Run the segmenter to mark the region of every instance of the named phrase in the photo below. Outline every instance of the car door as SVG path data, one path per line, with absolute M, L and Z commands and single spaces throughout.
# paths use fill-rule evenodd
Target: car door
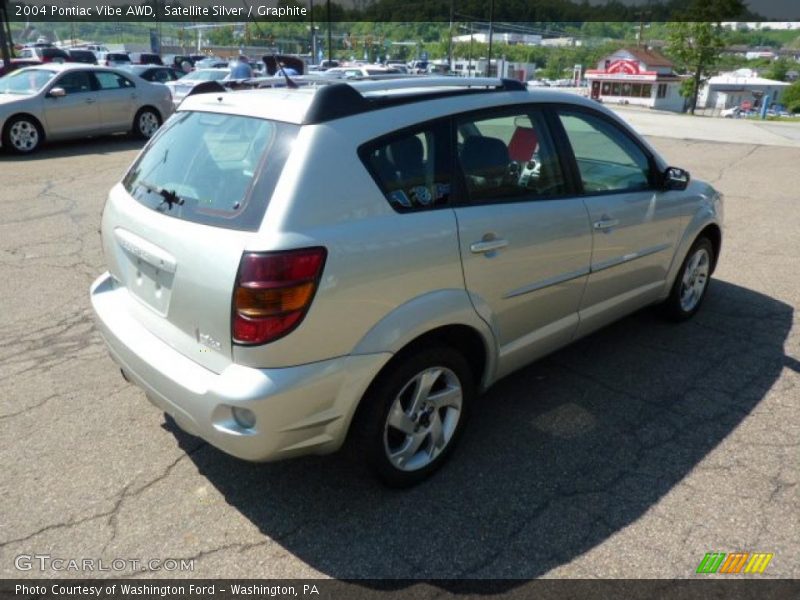
M 681 204 L 685 201 L 680 193 L 663 191 L 660 187 L 655 162 L 649 151 L 611 118 L 589 108 L 564 108 L 558 110 L 559 121 L 569 142 L 562 145 L 580 183 L 582 196 L 592 224 L 593 244 L 590 274 L 580 310 L 581 324 L 578 334 L 583 335 L 637 308 L 657 299 L 662 291 L 673 256 L 681 223 Z
M 591 232 L 587 212 L 582 200 L 574 195 L 550 134 L 543 110 L 533 105 L 523 105 L 500 111 L 484 111 L 456 117 L 454 126 L 457 148 L 456 170 L 460 184 L 457 215 L 462 261 L 466 287 L 478 312 L 492 327 L 499 345 L 499 376 L 503 375 L 531 360 L 571 341 L 577 328 L 579 304 L 589 270 L 591 251 Z
M 95 71 L 94 75 L 98 84 L 98 94 L 100 117 L 103 130 L 109 132 L 127 130 L 131 128 L 136 110 L 137 92 L 135 84 L 128 78 L 113 71 Z
M 51 138 L 61 138 L 76 135 L 90 135 L 96 133 L 100 130 L 100 120 L 97 102 L 96 84 L 89 70 L 69 70 L 60 75 L 49 87 L 44 97 L 44 111 L 47 124 L 47 135 Z M 55 88 L 61 88 L 66 92 L 66 96 L 54 97 L 50 92 Z

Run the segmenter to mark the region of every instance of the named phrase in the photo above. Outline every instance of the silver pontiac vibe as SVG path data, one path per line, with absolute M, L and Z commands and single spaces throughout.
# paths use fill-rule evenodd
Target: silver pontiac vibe
M 657 304 L 671 320 L 687 320 L 700 309 L 721 248 L 722 198 L 712 187 L 669 165 L 619 117 L 588 99 L 546 90 L 528 91 L 515 81 L 408 76 L 357 81 L 323 80 L 286 88 L 196 94 L 185 99 L 174 117 L 152 138 L 108 198 L 102 217 L 102 237 L 108 269 L 90 288 L 98 328 L 125 376 L 187 431 L 240 458 L 259 462 L 336 451 L 346 442 L 389 485 L 416 484 L 439 467 L 455 447 L 477 394 L 514 370 L 644 306 Z

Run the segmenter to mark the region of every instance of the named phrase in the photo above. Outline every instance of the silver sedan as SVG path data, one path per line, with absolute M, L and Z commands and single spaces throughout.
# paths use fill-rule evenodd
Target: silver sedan
M 36 151 L 45 139 L 52 140 L 81 137 L 120 132 L 130 132 L 144 139 L 151 137 L 162 123 L 173 113 L 173 107 L 170 93 L 164 86 L 150 83 L 130 73 L 112 69 L 80 64 L 48 64 L 19 70 L 0 79 L 0 119 L 1 145 L 16 153 L 25 154 Z

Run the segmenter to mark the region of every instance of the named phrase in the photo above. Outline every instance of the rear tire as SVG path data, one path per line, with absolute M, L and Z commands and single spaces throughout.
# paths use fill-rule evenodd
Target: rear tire
M 10 119 L 7 123 L 2 133 L 3 146 L 16 154 L 30 154 L 39 149 L 44 138 L 44 134 L 41 127 L 37 121 L 33 118 L 21 115 Z
M 398 359 L 376 379 L 362 400 L 362 404 L 353 426 L 353 449 L 384 483 L 392 487 L 408 487 L 418 484 L 439 469 L 450 455 L 462 432 L 475 396 L 475 387 L 469 364 L 459 352 L 446 345 L 422 350 Z
M 710 240 L 705 237 L 700 237 L 695 241 L 687 255 L 677 275 L 669 297 L 662 305 L 663 314 L 672 321 L 681 322 L 687 320 L 696 314 L 700 308 L 707 292 L 712 268 L 715 260 L 713 246 Z
M 154 135 L 162 123 L 160 115 L 157 110 L 149 107 L 143 107 L 137 112 L 133 122 L 132 131 L 133 135 L 141 139 L 148 139 Z

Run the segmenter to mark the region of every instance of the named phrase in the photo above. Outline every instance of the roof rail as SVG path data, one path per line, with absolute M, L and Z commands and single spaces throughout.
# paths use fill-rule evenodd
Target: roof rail
M 520 91 L 528 89 L 518 80 L 494 78 L 473 78 L 440 76 L 434 77 L 422 75 L 409 75 L 404 77 L 383 77 L 377 76 L 373 79 L 354 81 L 353 84 L 359 91 L 364 92 L 413 88 L 466 88 L 493 89 L 497 91 Z
M 411 76 L 412 77 L 371 79 L 347 81 L 338 80 L 317 90 L 306 114 L 303 124 L 315 124 L 396 105 L 436 98 L 473 93 L 490 93 L 512 91 L 527 91 L 525 84 L 512 79 Z M 375 95 L 365 95 L 377 92 L 390 92 L 397 90 L 417 91 L 419 93 Z

